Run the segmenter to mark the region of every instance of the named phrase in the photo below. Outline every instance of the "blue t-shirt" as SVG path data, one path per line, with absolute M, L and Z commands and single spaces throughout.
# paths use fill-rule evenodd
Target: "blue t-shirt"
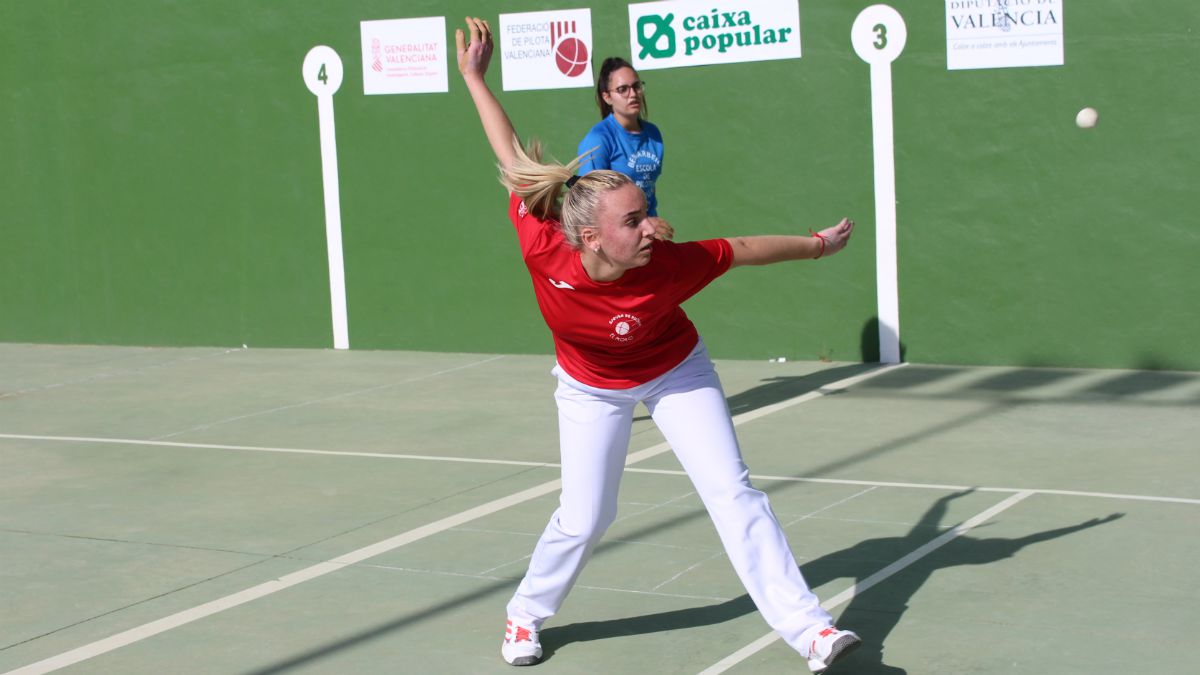
M 596 149 L 584 160 L 579 169 L 580 175 L 596 169 L 611 169 L 629 176 L 646 195 L 649 215 L 657 215 L 656 181 L 662 170 L 664 146 L 661 134 L 655 125 L 641 119 L 641 133 L 632 133 L 623 128 L 611 113 L 592 128 L 579 144 L 578 155 Z

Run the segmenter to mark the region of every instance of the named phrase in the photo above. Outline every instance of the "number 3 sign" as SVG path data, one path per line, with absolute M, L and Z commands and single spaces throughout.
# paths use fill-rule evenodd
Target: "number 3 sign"
M 902 18 L 896 10 L 886 5 L 873 5 L 863 10 L 854 22 L 851 33 L 852 44 L 857 54 L 865 61 L 872 64 L 892 62 L 901 54 L 906 41 L 906 27 Z

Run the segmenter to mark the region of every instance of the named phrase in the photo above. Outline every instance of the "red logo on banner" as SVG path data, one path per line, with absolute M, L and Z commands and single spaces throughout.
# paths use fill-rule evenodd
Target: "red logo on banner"
M 582 74 L 587 67 L 589 54 L 587 47 L 583 41 L 573 36 L 576 31 L 575 21 L 551 22 L 551 43 L 554 49 L 556 65 L 563 74 L 569 77 L 576 77 Z

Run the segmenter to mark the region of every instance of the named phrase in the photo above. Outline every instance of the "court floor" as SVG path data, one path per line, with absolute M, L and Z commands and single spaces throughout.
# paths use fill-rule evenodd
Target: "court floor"
M 557 440 L 550 356 L 350 351 L 33 346 L 0 344 L 0 673 L 510 673 L 499 654 L 506 602 L 557 499 Z M 717 361 L 754 483 L 767 492 L 806 576 L 841 626 L 861 633 L 866 644 L 833 673 L 1196 673 L 1200 659 L 1189 643 L 1200 628 L 1200 589 L 1194 563 L 1200 539 L 1200 373 L 832 363 Z M 733 574 L 701 504 L 650 420 L 637 419 L 617 518 L 563 609 L 542 631 L 546 660 L 531 673 L 807 673 L 801 658 L 772 636 Z

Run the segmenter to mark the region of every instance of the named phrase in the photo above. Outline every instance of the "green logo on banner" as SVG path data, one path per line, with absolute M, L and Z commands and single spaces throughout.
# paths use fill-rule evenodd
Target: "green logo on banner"
M 675 32 L 671 25 L 674 15 L 670 13 L 664 17 L 656 15 L 648 15 L 640 17 L 637 23 L 638 41 L 641 48 L 639 59 L 645 59 L 648 55 L 652 58 L 668 58 L 674 56 L 676 49 L 676 39 Z M 658 46 L 664 37 L 666 41 L 666 46 L 661 48 Z M 653 35 L 647 35 L 647 27 L 653 28 Z

